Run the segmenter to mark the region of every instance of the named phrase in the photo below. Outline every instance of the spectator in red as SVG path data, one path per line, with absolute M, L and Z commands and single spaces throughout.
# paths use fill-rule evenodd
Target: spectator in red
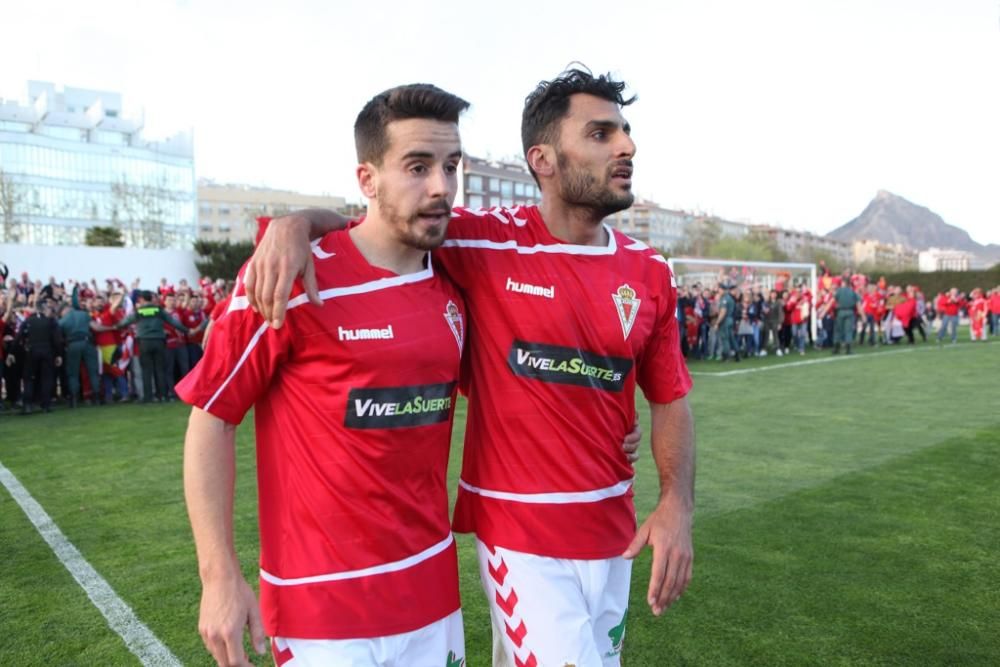
M 990 324 L 989 332 L 991 336 L 995 336 L 1000 335 L 1000 284 L 990 291 L 989 302 L 989 306 L 990 316 L 989 320 Z
M 938 342 L 942 343 L 949 326 L 951 329 L 951 339 L 952 343 L 957 343 L 957 329 L 960 311 L 966 306 L 966 300 L 964 295 L 959 291 L 957 287 L 953 287 L 945 298 L 941 299 L 938 303 L 938 311 L 941 321 L 941 325 L 938 335 Z
M 893 308 L 893 316 L 899 321 L 908 340 L 908 344 L 914 344 L 913 329 L 913 322 L 917 315 L 917 308 L 915 299 L 910 291 L 911 287 L 904 292 L 901 288 L 899 291 L 899 298 Z
M 186 338 L 186 344 L 189 368 L 193 368 L 202 357 L 202 344 L 208 317 L 204 309 L 201 297 L 195 293 L 190 296 L 181 321 L 190 331 Z
M 836 305 L 833 291 L 820 288 L 817 299 L 817 316 L 819 325 L 817 347 L 824 348 L 832 348 L 834 343 L 834 333 L 836 310 Z M 833 290 L 838 289 L 843 284 L 841 279 L 837 277 L 832 280 Z
M 914 310 L 914 316 L 911 321 L 910 325 L 910 329 L 907 334 L 911 342 L 913 342 L 913 330 L 919 331 L 923 342 L 927 342 L 927 337 L 924 325 L 924 315 L 926 308 L 924 296 L 917 286 L 913 285 L 908 285 L 907 290 L 908 298 L 912 299 L 915 305 Z
M 880 326 L 881 318 L 877 317 L 881 298 L 874 284 L 869 284 L 862 299 L 862 307 L 864 318 L 859 344 L 864 345 L 867 333 L 869 345 L 873 346 L 877 344 L 877 339 L 876 330 L 880 331 Z
M 800 354 L 804 356 L 807 340 L 808 318 L 811 306 L 808 293 L 804 289 L 792 288 L 785 306 L 786 311 L 790 313 L 790 318 L 794 343 Z
M 161 278 L 160 284 L 158 288 L 158 292 L 162 300 L 165 296 L 176 293 L 175 292 L 174 286 L 168 282 L 167 278 L 163 277 L 165 278 Z
M 123 333 L 112 328 L 125 317 L 126 313 L 123 304 L 125 296 L 123 287 L 117 286 L 113 289 L 109 303 L 102 294 L 98 293 L 90 300 L 90 310 L 92 321 L 111 330 L 99 330 L 94 333 L 95 343 L 99 351 L 103 391 L 102 402 L 109 403 L 113 400 L 113 392 L 117 391 L 119 403 L 128 401 L 128 390 L 125 377 L 114 364 L 114 359 L 123 338 Z
M 177 397 L 174 391 L 174 385 L 182 379 L 189 371 L 186 334 L 169 324 L 165 322 L 163 326 L 166 335 L 165 344 L 165 381 L 168 400 L 173 400 Z M 179 322 L 183 323 L 183 319 L 186 314 L 183 309 L 178 307 L 176 295 L 172 292 L 163 297 L 163 309 L 171 317 Z
M 986 321 L 989 308 L 989 304 L 985 296 L 980 288 L 975 288 L 971 294 L 972 299 L 968 307 L 968 311 L 970 320 L 970 328 L 971 338 L 973 341 L 980 340 L 984 341 L 987 339 L 986 334 Z

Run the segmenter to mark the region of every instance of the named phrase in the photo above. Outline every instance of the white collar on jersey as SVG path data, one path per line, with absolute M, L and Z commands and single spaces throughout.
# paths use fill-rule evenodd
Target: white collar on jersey
M 608 243 L 603 246 L 580 245 L 564 243 L 541 243 L 533 245 L 519 245 L 516 239 L 500 242 L 487 239 L 447 239 L 441 247 L 453 247 L 474 248 L 494 250 L 512 250 L 520 254 L 564 254 L 593 256 L 614 255 L 617 251 L 617 242 L 613 229 L 605 223 L 601 223 L 608 234 Z M 539 223 L 544 225 L 544 221 Z

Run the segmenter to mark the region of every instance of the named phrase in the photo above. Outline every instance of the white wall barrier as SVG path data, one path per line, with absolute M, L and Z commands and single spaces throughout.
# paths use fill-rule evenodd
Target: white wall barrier
M 22 245 L 18 244 L 0 244 L 0 262 L 7 265 L 11 277 L 20 278 L 21 273 L 26 271 L 32 280 L 41 280 L 46 283 L 51 275 L 60 283 L 67 280 L 88 281 L 95 277 L 102 288 L 106 278 L 118 278 L 130 286 L 136 278 L 140 278 L 142 288 L 155 289 L 162 277 L 174 284 L 184 277 L 192 284 L 199 278 L 194 262 L 197 254 L 192 250 L 120 248 L 114 247 Z

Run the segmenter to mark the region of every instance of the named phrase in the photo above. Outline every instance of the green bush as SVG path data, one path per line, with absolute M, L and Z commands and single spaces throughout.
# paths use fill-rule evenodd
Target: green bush
M 253 252 L 253 243 L 249 241 L 236 243 L 221 241 L 197 240 L 194 245 L 195 250 L 201 258 L 195 262 L 197 269 L 202 277 L 207 276 L 215 279 L 220 278 L 231 280 L 235 279 L 239 270 Z
M 967 294 L 974 288 L 978 287 L 987 290 L 1000 285 L 1000 263 L 989 269 L 969 271 L 948 271 L 924 273 L 916 271 L 911 271 L 883 274 L 889 285 L 918 285 L 925 295 L 934 295 L 940 292 L 944 292 L 954 287 Z M 871 274 L 873 279 L 877 279 L 881 274 Z

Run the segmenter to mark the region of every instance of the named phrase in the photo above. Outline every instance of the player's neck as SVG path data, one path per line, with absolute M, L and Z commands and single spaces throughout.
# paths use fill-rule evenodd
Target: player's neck
M 549 198 L 543 196 L 542 201 L 539 205 L 539 210 L 550 233 L 558 239 L 574 245 L 606 246 L 608 242 L 607 232 L 602 222 L 603 218 L 599 217 L 592 209 L 569 204 L 555 197 Z
M 422 250 L 405 245 L 396 240 L 392 230 L 371 207 L 364 222 L 350 229 L 349 234 L 357 249 L 369 264 L 401 275 L 418 272 L 424 269 L 427 261 L 427 252 Z

